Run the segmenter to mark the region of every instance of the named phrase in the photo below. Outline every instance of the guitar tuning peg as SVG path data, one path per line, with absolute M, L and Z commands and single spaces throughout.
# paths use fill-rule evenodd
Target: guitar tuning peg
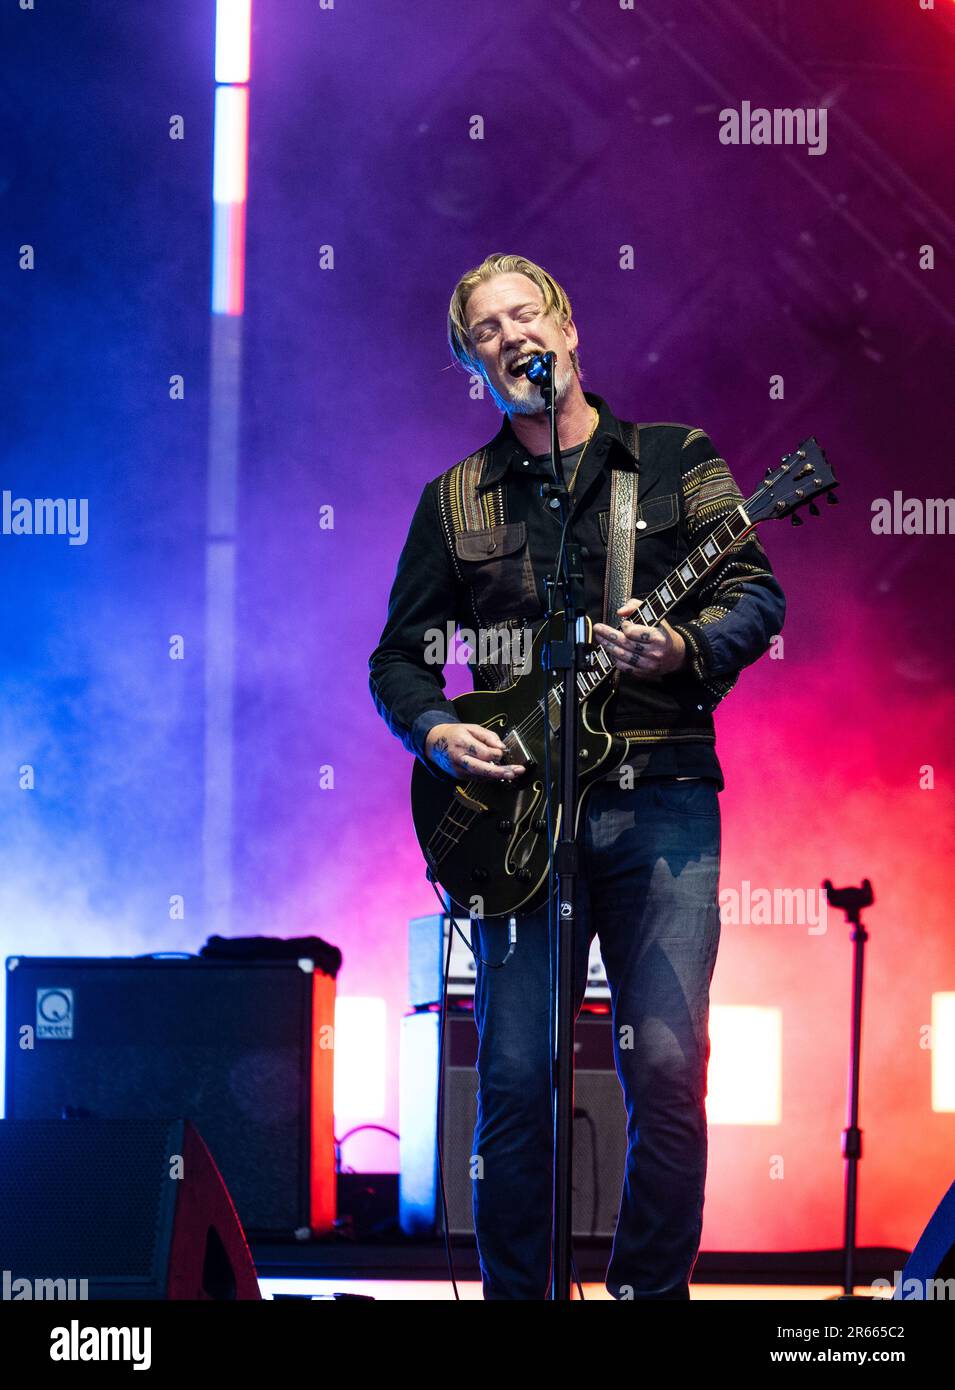
M 803 518 L 796 513 L 792 515 L 791 521 L 793 526 L 799 526 L 804 524 Z
M 832 492 L 827 493 L 827 503 L 830 505 L 834 505 L 838 504 L 838 498 L 833 491 Z
M 814 516 L 819 516 L 820 514 L 819 510 L 815 503 L 811 502 L 808 508 L 809 513 Z

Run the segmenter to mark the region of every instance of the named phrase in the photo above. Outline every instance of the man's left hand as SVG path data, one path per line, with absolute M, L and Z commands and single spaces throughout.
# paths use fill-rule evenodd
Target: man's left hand
M 665 620 L 653 628 L 626 620 L 639 606 L 637 599 L 631 599 L 617 611 L 624 619 L 619 630 L 600 623 L 593 624 L 592 630 L 595 638 L 609 655 L 618 669 L 632 675 L 645 678 L 664 675 L 679 669 L 685 664 L 687 654 L 685 641 Z

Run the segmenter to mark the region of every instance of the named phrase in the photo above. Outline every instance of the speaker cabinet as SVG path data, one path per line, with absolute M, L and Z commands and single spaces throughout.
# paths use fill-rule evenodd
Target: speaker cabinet
M 183 1120 L 4 1120 L 0 1121 L 0 1274 L 3 1299 L 43 1298 L 252 1300 L 261 1298 L 248 1245 L 223 1179 L 196 1129 Z
M 626 1113 L 613 1059 L 612 1027 L 609 1015 L 580 1015 L 576 1023 L 575 1110 L 573 1160 L 573 1234 L 579 1237 L 612 1235 L 616 1222 L 626 1162 Z M 438 1011 L 421 1011 L 402 1019 L 400 1070 L 400 1121 L 401 1147 L 399 1193 L 401 1227 L 407 1234 L 431 1237 L 443 1231 L 436 1153 L 439 1017 Z M 471 1012 L 449 1013 L 446 1032 L 443 1149 L 450 1232 L 454 1234 L 473 1234 L 470 1167 L 477 1110 L 477 1030 Z
M 255 1238 L 302 1238 L 332 1228 L 336 1214 L 331 1047 L 323 1046 L 334 1020 L 335 981 L 304 960 L 234 962 L 197 958 L 11 958 L 7 960 L 6 1055 L 6 1114 L 15 1119 L 183 1117 L 194 1122 L 222 1173 L 246 1233 Z

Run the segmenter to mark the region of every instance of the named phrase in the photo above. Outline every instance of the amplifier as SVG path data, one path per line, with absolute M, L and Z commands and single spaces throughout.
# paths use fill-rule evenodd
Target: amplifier
M 224 1179 L 246 1234 L 303 1239 L 333 1227 L 336 1214 L 333 1121 L 333 1049 L 325 1044 L 334 1022 L 335 979 L 314 968 L 312 959 L 229 961 L 193 957 L 13 958 L 6 961 L 6 1115 L 12 1119 L 186 1119 L 197 1127 Z
M 436 913 L 411 919 L 409 923 L 409 1004 L 412 1009 L 426 1007 L 441 1000 L 443 975 L 451 920 L 449 916 Z M 474 958 L 459 933 L 470 941 L 472 922 L 466 917 L 454 918 L 460 931 L 453 933 L 448 990 L 449 999 L 473 999 L 476 970 Z M 609 1000 L 610 993 L 597 937 L 591 943 L 588 971 L 588 983 L 585 998 L 591 1002 Z
M 626 1111 L 614 1064 L 612 1026 L 609 1014 L 581 1014 L 576 1022 L 573 1160 L 573 1234 L 579 1237 L 612 1235 L 616 1222 L 626 1162 Z M 422 1010 L 402 1019 L 400 1063 L 400 1218 L 402 1229 L 411 1236 L 435 1236 L 443 1231 L 436 1153 L 439 1017 L 437 1010 Z M 473 1234 L 470 1167 L 477 1110 L 477 1029 L 470 1010 L 449 1011 L 446 1030 L 443 1146 L 450 1233 Z

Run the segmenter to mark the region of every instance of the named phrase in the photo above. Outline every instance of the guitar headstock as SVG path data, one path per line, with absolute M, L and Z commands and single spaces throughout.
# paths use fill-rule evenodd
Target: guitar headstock
M 802 518 L 794 515 L 801 507 L 808 506 L 812 514 L 818 515 L 818 508 L 813 504 L 818 497 L 825 495 L 828 503 L 833 504 L 838 500 L 834 494 L 838 482 L 824 453 L 814 437 L 810 436 L 800 444 L 794 452 L 784 457 L 777 468 L 767 470 L 763 483 L 746 505 L 747 515 L 755 522 L 784 517 L 793 514 L 793 524 L 802 524 Z

